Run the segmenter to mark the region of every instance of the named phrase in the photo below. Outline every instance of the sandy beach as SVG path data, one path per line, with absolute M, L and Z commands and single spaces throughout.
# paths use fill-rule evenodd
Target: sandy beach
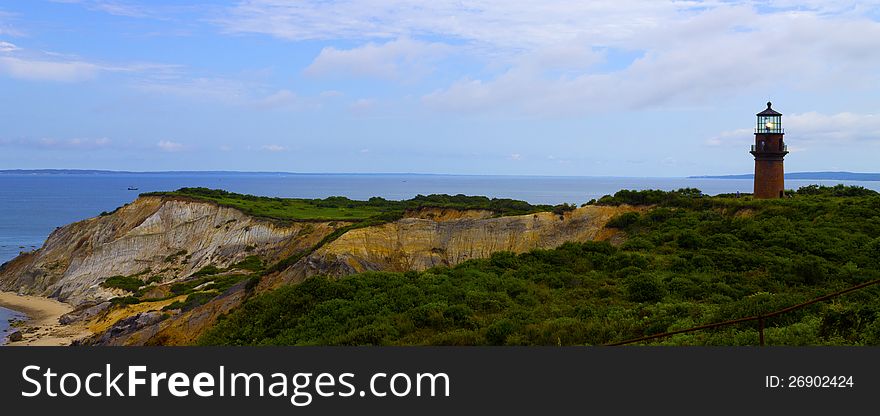
M 16 342 L 8 342 L 5 346 L 65 346 L 76 340 L 91 334 L 83 325 L 70 325 L 64 326 L 59 323 L 59 318 L 74 309 L 71 305 L 52 299 L 34 296 L 22 295 L 11 292 L 0 292 L 0 306 L 26 314 L 28 318 L 24 325 L 17 328 L 23 335 L 23 340 Z

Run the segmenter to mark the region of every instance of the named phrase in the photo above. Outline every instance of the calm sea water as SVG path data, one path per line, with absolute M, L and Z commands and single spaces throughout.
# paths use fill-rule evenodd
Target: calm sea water
M 175 173 L 121 174 L 0 174 L 0 263 L 10 260 L 21 251 L 37 249 L 54 228 L 97 215 L 103 211 L 110 211 L 133 200 L 140 192 L 157 191 L 199 186 L 257 195 L 287 197 L 322 198 L 330 196 L 344 196 L 354 199 L 366 199 L 374 195 L 396 200 L 411 198 L 418 194 L 436 193 L 478 195 L 519 199 L 533 203 L 556 204 L 565 202 L 578 204 L 624 189 L 658 189 L 669 190 L 693 186 L 708 194 L 751 192 L 752 180 L 725 179 L 505 176 L 407 175 L 301 174 Z M 788 180 L 785 187 L 795 189 L 812 183 L 827 184 L 845 183 L 880 190 L 879 182 Z M 136 191 L 127 190 L 129 186 L 140 188 Z

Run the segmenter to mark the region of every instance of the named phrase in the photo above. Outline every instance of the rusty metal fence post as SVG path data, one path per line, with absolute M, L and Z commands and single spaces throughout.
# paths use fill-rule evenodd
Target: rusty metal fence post
M 765 324 L 765 320 L 763 316 L 761 316 L 759 320 L 759 343 L 760 347 L 765 345 L 764 330 Z

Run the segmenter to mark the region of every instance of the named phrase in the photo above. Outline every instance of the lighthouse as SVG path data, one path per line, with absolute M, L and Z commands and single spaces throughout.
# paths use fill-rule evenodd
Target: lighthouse
M 754 197 L 759 199 L 780 198 L 784 196 L 784 175 L 783 160 L 788 151 L 783 139 L 784 133 L 781 122 L 782 114 L 772 109 L 772 103 L 768 102 L 765 110 L 756 114 L 757 118 L 757 125 L 755 131 L 755 144 L 751 146 L 750 153 L 754 156 L 755 162 L 754 187 Z

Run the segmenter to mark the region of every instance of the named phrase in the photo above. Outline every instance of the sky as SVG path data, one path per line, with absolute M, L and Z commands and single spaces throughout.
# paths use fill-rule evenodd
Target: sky
M 674 176 L 751 173 L 754 166 L 750 153 L 756 114 L 771 100 L 782 115 L 789 151 L 785 170 L 880 172 L 880 1 L 700 1 L 634 0 L 559 1 L 269 0 L 192 2 L 156 0 L 0 0 L 0 169 L 216 170 L 373 173 L 418 173 L 588 176 Z

